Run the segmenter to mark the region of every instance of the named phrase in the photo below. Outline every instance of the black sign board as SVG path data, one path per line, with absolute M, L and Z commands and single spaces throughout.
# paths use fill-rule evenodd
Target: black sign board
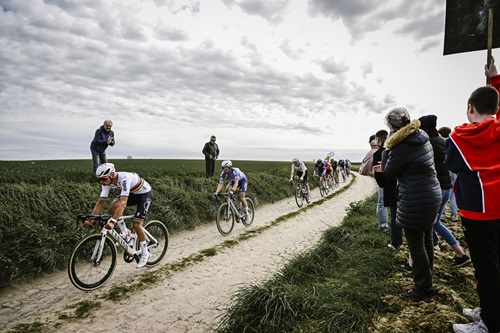
M 487 43 L 488 37 L 488 17 L 489 9 L 493 7 L 493 23 L 492 48 L 500 47 L 500 8 L 497 4 L 500 0 L 446 0 L 446 16 L 444 46 L 444 55 L 474 51 L 481 50 L 485 50 L 489 47 Z

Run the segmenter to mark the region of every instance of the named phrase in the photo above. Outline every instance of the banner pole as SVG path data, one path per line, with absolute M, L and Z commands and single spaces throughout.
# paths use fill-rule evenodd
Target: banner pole
M 489 66 L 491 62 L 492 54 L 493 32 L 493 8 L 489 8 L 488 11 L 488 26 L 487 47 L 487 63 L 486 61 L 487 66 Z M 489 79 L 490 78 L 486 77 L 486 85 L 489 85 Z

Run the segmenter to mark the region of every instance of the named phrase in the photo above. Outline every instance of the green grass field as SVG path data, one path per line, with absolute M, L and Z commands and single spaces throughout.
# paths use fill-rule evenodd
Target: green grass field
M 55 161 L 0 161 L 0 172 L 3 176 L 0 180 L 0 207 L 4 215 L 3 221 L 0 225 L 0 239 L 4 240 L 0 252 L 0 286 L 6 285 L 12 280 L 26 280 L 43 273 L 49 273 L 56 269 L 64 269 L 71 249 L 88 231 L 78 227 L 75 221 L 75 215 L 91 212 L 100 194 L 100 187 L 92 171 L 92 162 L 88 160 L 59 160 Z M 220 162 L 217 163 L 216 175 L 211 179 L 205 178 L 205 160 L 147 160 L 124 159 L 108 161 L 116 165 L 117 170 L 136 172 L 152 185 L 155 198 L 147 219 L 157 219 L 163 221 L 171 232 L 193 228 L 213 220 L 215 207 L 211 197 L 217 186 Z M 288 181 L 292 162 L 233 161 L 234 166 L 240 168 L 247 176 L 249 180 L 248 196 L 252 198 L 257 205 L 270 203 L 293 195 L 293 190 Z M 133 208 L 127 208 L 126 214 L 134 213 Z

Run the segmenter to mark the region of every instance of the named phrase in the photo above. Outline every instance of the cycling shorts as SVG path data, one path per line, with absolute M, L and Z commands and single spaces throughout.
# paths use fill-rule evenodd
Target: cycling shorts
M 304 177 L 303 178 L 306 183 L 308 180 L 308 174 L 306 169 L 305 172 L 299 171 L 297 171 L 297 175 L 299 178 L 302 177 L 303 173 L 304 175 Z
M 326 172 L 327 175 L 331 175 L 333 170 L 331 169 L 327 169 Z
M 128 197 L 127 201 L 126 206 L 132 206 L 136 205 L 137 207 L 136 212 L 134 216 L 134 219 L 144 220 L 148 211 L 153 200 L 153 194 L 151 190 L 149 192 L 141 194 L 135 194 L 131 193 Z M 120 195 L 116 198 L 120 199 Z
M 238 186 L 240 193 L 246 193 L 247 191 L 248 183 L 247 179 L 242 179 L 238 181 Z M 230 181 L 232 182 L 229 182 L 228 186 L 234 186 L 235 181 Z

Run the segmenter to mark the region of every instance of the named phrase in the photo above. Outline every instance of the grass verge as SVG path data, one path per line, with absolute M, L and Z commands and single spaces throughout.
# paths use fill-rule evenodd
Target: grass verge
M 237 292 L 221 317 L 217 333 L 239 332 L 293 333 L 324 332 L 450 332 L 452 323 L 467 321 L 461 314 L 461 308 L 478 306 L 472 266 L 457 268 L 453 265 L 452 252 L 445 243 L 440 243 L 441 251 L 436 252 L 433 278 L 438 294 L 432 302 L 415 303 L 403 300 L 397 295 L 413 286 L 412 278 L 403 276 L 397 266 L 406 260 L 408 251 L 405 245 L 395 252 L 388 248 L 389 232 L 378 230 L 375 217 L 376 195 L 362 202 L 352 204 L 342 225 L 328 230 L 317 247 L 294 258 L 272 278 L 261 284 L 248 286 Z M 466 249 L 459 223 L 446 222 L 448 227 Z

